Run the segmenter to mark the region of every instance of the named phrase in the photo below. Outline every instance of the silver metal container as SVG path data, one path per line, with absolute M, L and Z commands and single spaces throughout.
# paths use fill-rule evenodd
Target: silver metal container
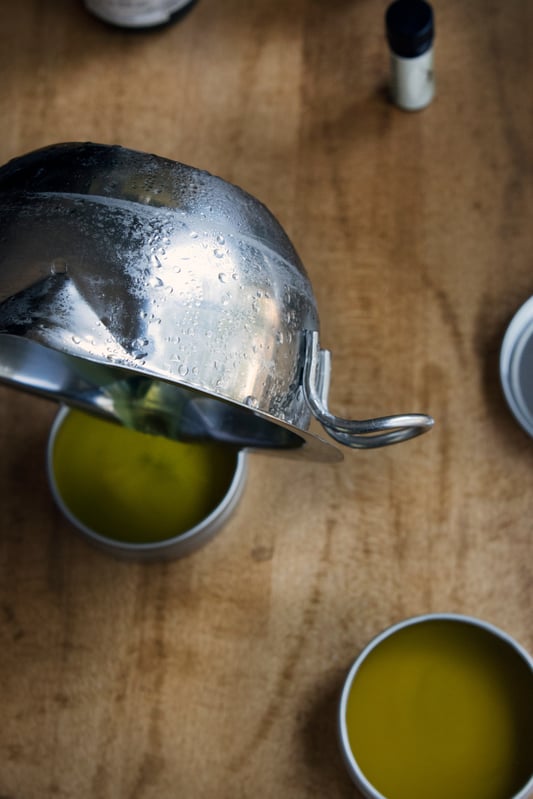
M 133 28 L 143 28 L 163 25 L 169 22 L 174 14 L 180 11 L 193 2 L 193 0 L 84 0 L 86 8 L 92 13 L 106 22 L 122 27 Z
M 333 440 L 352 448 L 375 447 L 408 439 L 429 429 L 434 421 L 424 414 L 407 414 L 360 421 L 345 420 L 332 414 L 327 406 L 331 355 L 319 345 L 319 320 L 312 288 L 301 261 L 279 223 L 259 201 L 237 187 L 206 172 L 159 157 L 114 146 L 75 143 L 51 146 L 11 161 L 0 170 L 0 380 L 116 420 L 140 430 L 154 431 L 175 439 L 213 439 L 239 446 L 328 461 L 341 459 L 340 451 L 309 429 L 316 419 Z
M 516 419 L 529 435 L 533 437 L 533 297 L 530 297 L 516 312 L 507 329 L 503 339 L 500 354 L 500 378 L 505 397 L 510 408 Z
M 354 684 L 368 660 L 381 645 L 416 625 L 442 623 L 470 629 L 472 636 L 482 636 L 493 641 L 503 654 L 500 658 L 512 659 L 515 676 L 520 671 L 521 683 L 527 683 L 526 694 L 521 697 L 525 716 L 529 717 L 529 729 L 522 730 L 529 753 L 529 773 L 524 782 L 512 795 L 501 796 L 501 799 L 530 799 L 533 795 L 533 752 L 530 745 L 533 726 L 531 722 L 533 710 L 533 657 L 509 635 L 491 624 L 470 616 L 450 613 L 436 613 L 412 617 L 388 628 L 375 637 L 361 652 L 351 667 L 344 683 L 338 710 L 338 729 L 341 752 L 351 778 L 361 793 L 368 799 L 394 799 L 389 790 L 387 796 L 380 792 L 364 773 L 358 760 L 358 753 L 353 751 L 350 742 L 347 721 L 347 708 L 350 695 Z M 417 685 L 418 690 L 429 684 L 437 692 L 446 690 L 434 681 L 430 672 L 426 670 L 419 678 Z M 391 743 L 391 730 L 383 731 L 380 741 Z M 483 662 L 479 661 L 477 665 L 480 673 L 480 679 L 483 679 Z M 383 771 L 387 770 L 386 758 L 382 755 Z M 426 792 L 428 797 L 438 794 L 430 789 Z M 488 771 L 494 767 L 494 763 L 486 763 Z M 442 735 L 442 731 L 436 731 L 437 741 Z M 438 796 L 444 795 L 440 784 Z M 382 697 L 376 697 L 377 701 L 387 701 Z M 496 718 L 491 723 L 496 724 Z M 482 795 L 477 791 L 476 796 Z M 402 679 L 398 673 L 398 680 Z M 430 734 L 426 729 L 426 736 Z
M 139 543 L 106 536 L 86 524 L 84 520 L 72 510 L 62 493 L 54 466 L 54 449 L 58 435 L 71 410 L 65 407 L 60 410 L 55 419 L 49 436 L 47 450 L 47 473 L 49 485 L 55 502 L 64 515 L 79 533 L 92 544 L 110 554 L 122 559 L 142 561 L 167 560 L 183 557 L 197 550 L 213 538 L 227 521 L 235 509 L 243 493 L 247 474 L 247 456 L 244 451 L 228 452 L 228 462 L 232 470 L 229 474 L 228 487 L 223 497 L 202 520 L 185 532 L 181 532 L 175 536 L 153 541 Z M 175 501 L 179 505 L 180 497 L 176 492 Z M 92 486 L 85 486 L 90 490 Z

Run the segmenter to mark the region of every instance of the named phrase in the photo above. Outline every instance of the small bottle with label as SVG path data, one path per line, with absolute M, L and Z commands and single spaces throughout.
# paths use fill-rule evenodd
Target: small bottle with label
M 86 8 L 93 14 L 109 24 L 132 29 L 137 29 L 157 27 L 167 24 L 175 19 L 180 12 L 184 11 L 186 7 L 192 5 L 195 0 L 84 0 Z
M 391 96 L 396 105 L 405 110 L 419 110 L 426 107 L 432 101 L 435 91 L 435 83 L 433 63 L 434 17 L 431 5 L 423 0 L 396 0 L 388 7 L 385 18 L 386 34 L 390 50 L 391 86 Z

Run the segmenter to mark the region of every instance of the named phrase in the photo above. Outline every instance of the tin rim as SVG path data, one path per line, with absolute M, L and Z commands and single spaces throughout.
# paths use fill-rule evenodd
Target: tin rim
M 47 476 L 51 492 L 55 502 L 63 514 L 75 528 L 93 543 L 111 552 L 132 556 L 137 555 L 163 555 L 172 549 L 175 557 L 185 556 L 201 546 L 217 533 L 236 507 L 242 495 L 247 475 L 247 453 L 243 450 L 238 451 L 231 481 L 221 501 L 198 523 L 181 534 L 159 540 L 147 542 L 129 542 L 110 538 L 99 533 L 87 525 L 73 513 L 62 497 L 55 476 L 53 457 L 56 437 L 64 421 L 71 411 L 70 407 L 62 406 L 55 418 L 48 439 L 46 457 Z
M 117 3 L 111 3 L 100 0 L 85 0 L 85 5 L 88 10 L 107 23 L 124 27 L 139 28 L 164 25 L 169 22 L 174 15 L 183 10 L 194 2 L 194 0 L 163 0 L 159 7 L 130 11 L 115 7 Z
M 387 628 L 373 638 L 363 649 L 353 663 L 344 682 L 338 709 L 338 735 L 342 754 L 344 761 L 352 780 L 368 799 L 388 799 L 377 790 L 363 773 L 351 748 L 349 741 L 346 720 L 347 703 L 353 683 L 363 663 L 370 654 L 376 648 L 384 641 L 403 629 L 417 624 L 436 621 L 449 621 L 461 623 L 480 628 L 484 630 L 500 640 L 514 651 L 528 665 L 533 677 L 533 658 L 528 651 L 506 632 L 488 622 L 472 616 L 454 613 L 431 613 L 410 617 Z M 506 799 L 527 799 L 533 787 L 533 772 L 528 780 L 517 793 Z
M 513 317 L 504 336 L 500 353 L 500 379 L 506 400 L 515 418 L 530 436 L 533 436 L 533 414 L 529 407 L 523 389 L 521 377 L 521 367 L 525 349 L 533 336 L 533 297 L 530 297 L 518 310 Z

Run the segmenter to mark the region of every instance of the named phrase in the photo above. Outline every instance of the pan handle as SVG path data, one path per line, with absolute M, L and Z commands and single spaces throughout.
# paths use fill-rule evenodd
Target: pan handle
M 316 419 L 320 422 L 327 433 L 339 443 L 352 448 L 376 448 L 411 439 L 430 430 L 434 423 L 434 418 L 425 414 L 412 414 L 394 415 L 365 420 L 347 420 L 334 415 L 329 411 L 327 402 L 331 369 L 331 352 L 319 349 L 319 335 L 317 331 L 305 331 L 305 358 L 303 376 L 303 389 L 307 403 Z

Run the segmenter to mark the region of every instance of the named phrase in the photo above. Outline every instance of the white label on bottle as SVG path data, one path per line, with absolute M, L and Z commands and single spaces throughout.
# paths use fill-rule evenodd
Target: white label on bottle
M 104 20 L 120 26 L 135 27 L 140 27 L 157 25 L 167 22 L 171 15 L 191 2 L 193 0 L 85 0 L 85 5 L 90 11 Z
M 427 106 L 434 97 L 435 89 L 435 82 L 433 64 L 433 48 L 431 47 L 422 55 L 412 58 L 405 58 L 391 54 L 391 88 L 393 101 L 400 107 L 406 110 L 418 110 Z

